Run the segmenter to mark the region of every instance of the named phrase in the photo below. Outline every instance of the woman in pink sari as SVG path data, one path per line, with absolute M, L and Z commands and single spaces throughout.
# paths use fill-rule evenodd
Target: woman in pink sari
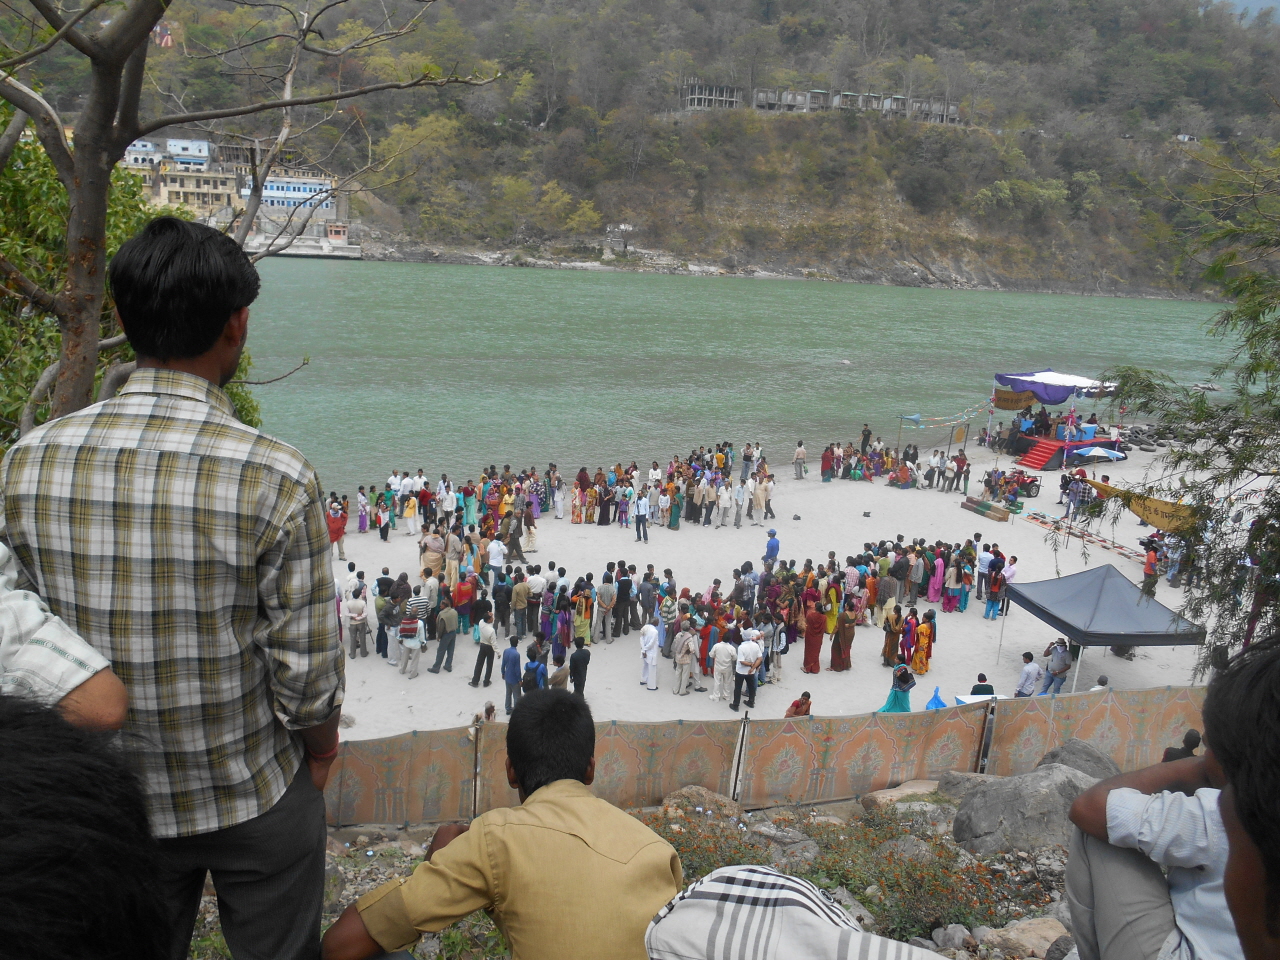
M 946 570 L 943 558 L 940 553 L 935 557 L 933 573 L 930 577 L 927 598 L 929 603 L 941 603 L 944 585 L 944 578 Z

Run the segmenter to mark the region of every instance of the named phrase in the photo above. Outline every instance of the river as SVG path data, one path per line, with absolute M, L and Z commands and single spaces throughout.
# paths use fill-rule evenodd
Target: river
M 358 484 L 384 480 L 394 466 L 465 479 L 490 463 L 524 466 L 555 461 L 568 473 L 618 460 L 646 462 L 720 440 L 763 441 L 770 461 L 780 468 L 800 438 L 815 459 L 826 441 L 856 439 L 864 421 L 893 446 L 901 414 L 946 418 L 987 399 L 994 373 L 1046 368 L 1093 377 L 1117 362 L 1153 367 L 1188 383 L 1205 378 L 1222 347 L 1205 336 L 1204 325 L 1218 307 L 1199 302 L 904 288 L 855 284 L 372 262 L 268 259 L 260 264 L 263 292 L 253 308 L 249 344 L 258 380 L 276 376 L 309 355 L 311 364 L 284 382 L 256 388 L 265 430 L 300 448 L 318 468 L 324 488 L 352 494 Z M 946 444 L 946 429 L 904 430 L 903 443 Z

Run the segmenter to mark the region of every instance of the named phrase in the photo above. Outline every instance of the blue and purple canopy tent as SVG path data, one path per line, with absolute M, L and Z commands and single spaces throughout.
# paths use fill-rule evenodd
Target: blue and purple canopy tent
M 1059 373 L 1047 369 L 1033 372 L 996 374 L 995 381 L 1012 392 L 1030 392 L 1042 403 L 1048 405 L 1058 405 L 1075 396 L 1092 397 L 1106 396 L 1113 392 L 1115 385 L 1088 378 Z

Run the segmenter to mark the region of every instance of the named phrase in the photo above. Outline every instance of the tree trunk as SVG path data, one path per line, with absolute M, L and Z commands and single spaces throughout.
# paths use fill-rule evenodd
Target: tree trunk
M 92 402 L 105 293 L 105 235 L 111 171 L 124 152 L 114 143 L 113 128 L 123 65 L 94 65 L 90 96 L 75 131 L 75 182 L 67 185 L 70 208 L 67 231 L 67 276 L 58 297 L 58 317 L 61 334 L 60 365 L 49 417 L 53 419 L 81 409 Z

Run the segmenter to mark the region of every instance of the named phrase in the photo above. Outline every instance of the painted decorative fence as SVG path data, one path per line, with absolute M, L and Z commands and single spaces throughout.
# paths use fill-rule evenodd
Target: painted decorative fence
M 1187 728 L 1200 728 L 1205 687 L 1169 687 L 1138 691 L 1114 691 L 999 701 L 996 706 L 994 728 L 986 768 L 987 773 L 1007 776 L 1030 771 L 1044 754 L 1071 737 L 1087 740 L 1114 759 L 1126 773 L 1160 761 L 1164 748 L 1179 745 Z
M 787 720 L 747 721 L 746 740 L 738 787 L 738 798 L 746 807 L 785 802 L 809 803 L 850 798 L 909 780 L 934 778 L 949 769 L 971 770 L 977 764 L 988 704 L 972 704 L 919 713 L 881 713 L 841 718 L 800 718 Z
M 1047 751 L 1073 736 L 1091 741 L 1128 772 L 1158 761 L 1165 747 L 1178 744 L 1187 728 L 1199 727 L 1204 687 L 1161 689 L 1027 698 L 904 714 L 871 714 L 848 717 L 639 723 L 612 721 L 597 724 L 595 793 L 622 808 L 654 805 L 681 786 L 696 784 L 740 800 L 747 807 L 846 799 L 913 779 L 934 779 L 947 770 L 976 770 L 988 740 L 986 772 L 1005 776 L 1029 771 Z M 343 742 L 325 791 L 330 824 L 414 824 L 468 819 L 487 810 L 519 803 L 505 773 L 505 724 L 491 723 L 479 727 L 417 732 L 384 739 Z

